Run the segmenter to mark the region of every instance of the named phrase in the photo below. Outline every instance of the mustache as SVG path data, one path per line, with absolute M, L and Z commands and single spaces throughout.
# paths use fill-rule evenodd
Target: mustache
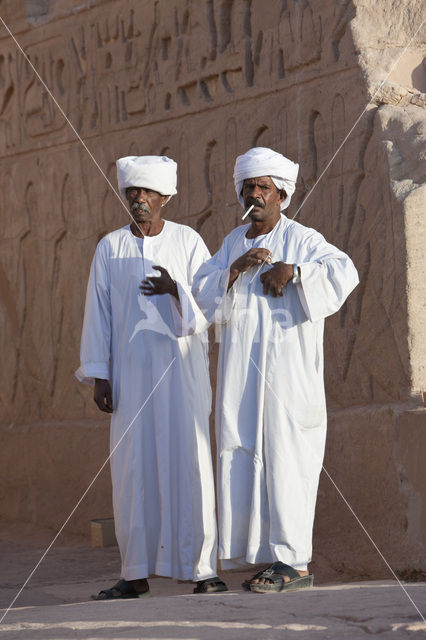
M 152 213 L 151 212 L 149 208 L 145 205 L 142 203 L 134 202 L 131 206 L 131 212 L 133 212 L 135 213 L 139 211 L 142 211 L 148 214 Z
M 252 205 L 263 209 L 264 207 L 264 205 L 260 202 L 253 198 L 251 198 L 249 197 L 245 202 L 246 208 L 247 208 Z

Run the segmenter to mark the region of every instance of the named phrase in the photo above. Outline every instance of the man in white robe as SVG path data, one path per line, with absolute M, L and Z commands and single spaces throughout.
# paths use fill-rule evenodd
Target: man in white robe
M 121 580 L 111 588 L 103 590 L 94 599 L 131 598 L 149 594 L 148 575 L 153 574 L 197 582 L 196 592 L 226 591 L 226 586 L 216 576 L 217 549 L 213 476 L 209 435 L 211 396 L 206 345 L 206 322 L 191 293 L 193 274 L 210 255 L 201 237 L 192 228 L 162 219 L 161 209 L 176 191 L 176 163 L 167 157 L 149 156 L 129 156 L 116 161 L 120 193 L 128 202 L 134 222 L 105 236 L 98 244 L 92 264 L 88 286 L 81 346 L 81 365 L 75 375 L 83 382 L 94 384 L 94 399 L 101 410 L 112 414 L 110 436 L 114 518 L 122 565 Z
M 313 522 L 318 482 L 323 460 L 326 432 L 326 411 L 323 376 L 323 319 L 337 311 L 358 282 L 357 272 L 349 257 L 326 241 L 321 234 L 287 218 L 281 211 L 288 207 L 294 189 L 299 166 L 271 149 L 255 148 L 237 158 L 234 175 L 237 195 L 242 206 L 255 205 L 250 214 L 251 223 L 235 228 L 225 239 L 219 251 L 199 269 L 194 279 L 193 294 L 209 320 L 222 324 L 218 369 L 216 412 L 218 456 L 219 553 L 222 569 L 240 567 L 249 563 L 273 563 L 242 585 L 248 590 L 267 593 L 311 586 L 314 580 L 306 568 L 311 559 Z

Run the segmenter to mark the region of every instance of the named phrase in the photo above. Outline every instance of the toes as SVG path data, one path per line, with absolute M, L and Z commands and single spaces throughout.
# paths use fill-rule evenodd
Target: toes
M 269 584 L 273 581 L 268 578 L 261 578 L 259 579 L 255 579 L 251 581 L 250 580 L 250 584 Z

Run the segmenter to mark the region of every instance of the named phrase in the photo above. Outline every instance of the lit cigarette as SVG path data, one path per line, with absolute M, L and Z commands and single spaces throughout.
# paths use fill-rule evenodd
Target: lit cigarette
M 254 205 L 252 204 L 245 213 L 242 217 L 242 220 L 246 220 L 245 219 L 249 214 L 254 207 Z

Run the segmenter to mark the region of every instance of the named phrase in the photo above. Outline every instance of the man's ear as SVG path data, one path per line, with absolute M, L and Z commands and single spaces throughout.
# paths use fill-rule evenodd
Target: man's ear
M 287 198 L 287 194 L 285 190 L 283 189 L 282 188 L 279 192 L 280 200 L 282 202 Z
M 161 205 L 162 207 L 167 203 L 168 199 L 169 196 L 162 196 L 162 201 Z

